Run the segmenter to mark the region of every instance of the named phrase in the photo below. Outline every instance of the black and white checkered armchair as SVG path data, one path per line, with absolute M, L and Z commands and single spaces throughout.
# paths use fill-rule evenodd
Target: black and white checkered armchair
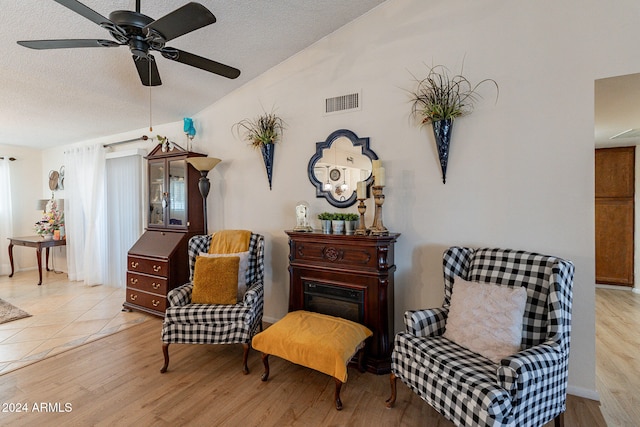
M 458 426 L 541 426 L 553 419 L 557 427 L 563 425 L 563 415 L 565 410 L 570 339 L 572 295 L 574 267 L 572 263 L 559 258 L 520 251 L 499 249 L 476 249 L 453 247 L 445 252 L 443 257 L 445 292 L 443 308 L 405 312 L 406 331 L 396 334 L 392 356 L 391 395 L 386 404 L 392 408 L 396 399 L 396 377 L 441 414 Z M 502 359 L 498 364 L 443 337 L 446 326 L 455 275 L 469 281 L 489 283 L 513 287 L 525 287 L 527 291 L 520 352 Z
M 262 326 L 264 302 L 264 239 L 262 235 L 252 233 L 249 246 L 249 263 L 246 275 L 247 290 L 242 301 L 234 305 L 192 304 L 191 297 L 193 286 L 191 282 L 174 289 L 167 296 L 169 305 L 166 311 L 162 329 L 164 365 L 160 372 L 166 372 L 169 362 L 168 348 L 171 343 L 194 344 L 224 344 L 241 343 L 244 348 L 242 371 L 248 374 L 247 360 L 252 338 Z M 196 257 L 202 252 L 208 252 L 211 241 L 211 235 L 199 235 L 191 238 L 188 247 L 190 277 L 193 278 Z

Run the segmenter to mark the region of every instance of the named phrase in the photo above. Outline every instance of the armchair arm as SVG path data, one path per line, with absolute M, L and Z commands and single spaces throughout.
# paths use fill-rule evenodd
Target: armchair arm
M 243 303 L 244 307 L 249 308 L 248 317 L 250 323 L 254 323 L 254 319 L 258 319 L 261 323 L 264 309 L 264 286 L 262 280 L 258 280 L 251 284 L 244 296 Z
M 254 305 L 260 301 L 264 301 L 264 289 L 263 282 L 260 280 L 256 281 L 249 286 L 244 296 L 243 301 L 243 305 L 246 307 L 250 307 Z
M 184 306 L 191 303 L 191 296 L 193 288 L 193 284 L 191 282 L 175 288 L 168 293 L 167 298 L 169 305 L 169 307 Z
M 405 311 L 404 320 L 407 332 L 415 336 L 421 336 L 425 337 L 442 335 L 445 329 L 446 320 L 448 314 L 448 310 L 442 307 L 422 310 L 415 310 Z
M 529 387 L 538 383 L 546 383 L 557 382 L 557 380 L 552 378 L 558 375 L 558 370 L 564 370 L 563 375 L 567 375 L 565 363 L 561 363 L 568 357 L 561 350 L 561 346 L 553 341 L 548 341 L 522 351 L 502 359 L 500 365 L 497 369 L 497 378 L 498 384 L 513 395 L 520 394 Z

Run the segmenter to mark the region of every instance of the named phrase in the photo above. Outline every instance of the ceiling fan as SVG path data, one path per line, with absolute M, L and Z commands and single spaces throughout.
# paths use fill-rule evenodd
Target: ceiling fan
M 109 47 L 128 46 L 132 54 L 133 60 L 143 85 L 148 86 L 162 85 L 155 59 L 149 51 L 158 51 L 165 58 L 191 66 L 232 79 L 238 78 L 240 70 L 200 56 L 164 45 L 165 43 L 183 35 L 216 22 L 215 16 L 204 6 L 198 3 L 191 2 L 156 20 L 140 13 L 140 0 L 136 0 L 136 11 L 118 10 L 111 12 L 108 19 L 76 0 L 53 0 L 106 29 L 116 41 L 97 39 L 70 39 L 19 41 L 17 43 L 25 47 L 36 49 L 80 48 L 89 47 Z

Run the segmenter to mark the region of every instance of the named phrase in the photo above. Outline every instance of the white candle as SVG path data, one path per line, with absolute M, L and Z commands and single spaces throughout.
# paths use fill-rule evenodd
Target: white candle
M 382 166 L 382 164 L 381 160 L 372 160 L 372 170 L 374 171 L 380 167 Z
M 360 182 L 357 182 L 357 199 L 366 199 L 366 182 L 362 181 L 358 181 Z
M 384 167 L 380 167 L 376 169 L 374 185 L 377 186 L 385 186 L 385 169 Z

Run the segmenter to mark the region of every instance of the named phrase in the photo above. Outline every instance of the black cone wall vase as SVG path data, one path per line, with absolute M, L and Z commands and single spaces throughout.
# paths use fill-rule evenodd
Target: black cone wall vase
M 260 146 L 265 166 L 268 178 L 270 190 L 272 189 L 272 181 L 273 163 L 275 147 L 275 144 L 271 143 L 269 144 L 262 144 Z
M 452 119 L 441 120 L 432 122 L 433 130 L 438 152 L 442 173 L 443 184 L 446 184 L 446 174 L 448 159 L 451 136 L 453 123 Z

